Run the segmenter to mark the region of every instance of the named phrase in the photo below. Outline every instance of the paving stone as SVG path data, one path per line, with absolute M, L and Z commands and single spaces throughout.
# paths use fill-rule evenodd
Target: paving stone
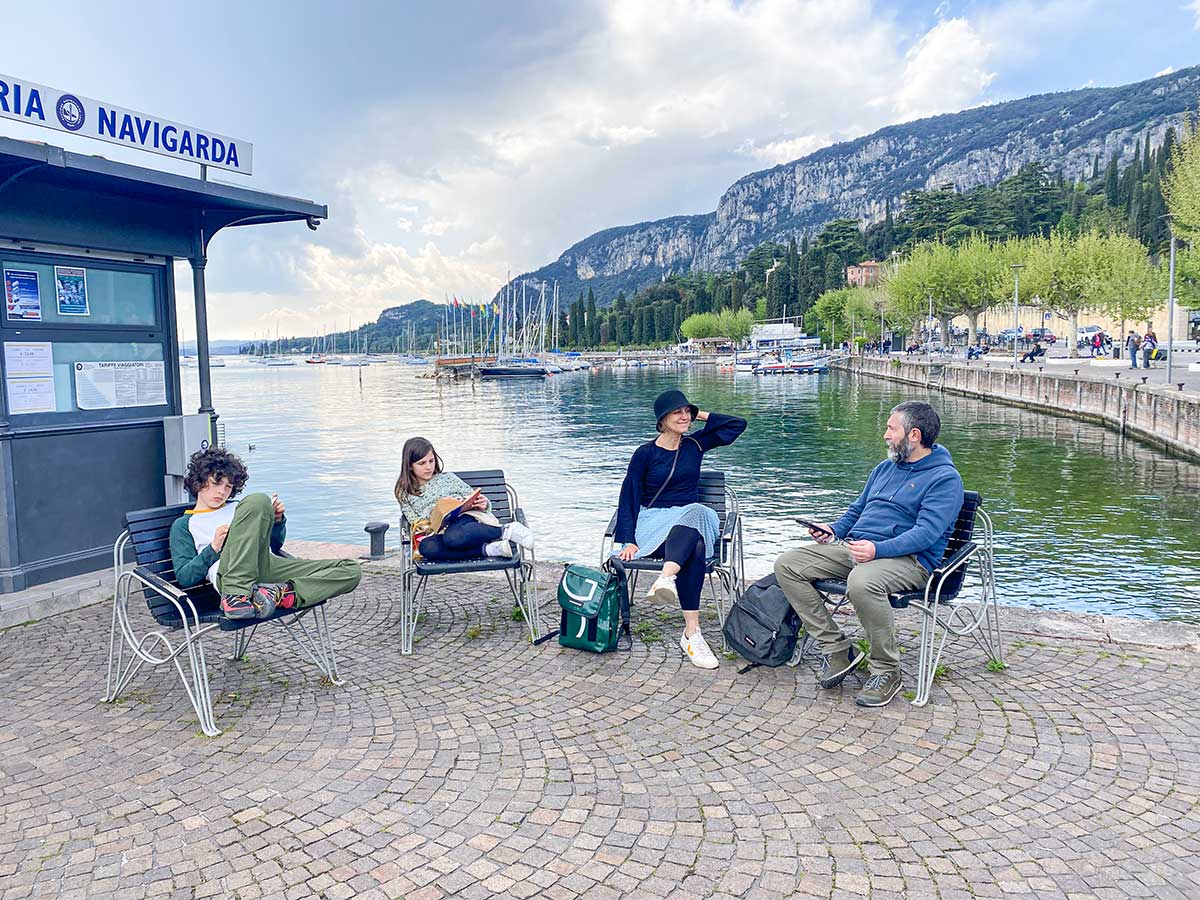
M 794 897 L 952 898 L 1192 897 L 1200 892 L 1200 660 L 1176 628 L 1141 628 L 1109 619 L 1090 620 L 1101 640 L 1086 641 L 1027 615 L 1009 633 L 1007 671 L 992 674 L 973 644 L 951 644 L 930 705 L 919 710 L 900 700 L 879 711 L 855 707 L 856 676 L 836 691 L 821 691 L 807 669 L 759 669 L 740 677 L 733 661 L 710 673 L 691 668 L 670 641 L 635 643 L 633 652 L 598 656 L 529 643 L 498 578 L 469 577 L 432 584 L 413 656 L 398 655 L 396 575 L 372 563 L 357 593 L 330 603 L 329 616 L 346 685 L 323 685 L 284 635 L 264 627 L 243 662 L 228 660 L 229 640 L 216 633 L 205 645 L 220 737 L 203 738 L 178 680 L 144 669 L 118 704 L 102 705 L 110 607 L 100 603 L 0 634 L 0 897 L 491 897 Z M 905 667 L 916 667 L 915 618 L 900 614 Z M 679 614 L 639 599 L 634 616 L 673 626 Z M 715 639 L 716 619 L 705 609 L 704 628 Z

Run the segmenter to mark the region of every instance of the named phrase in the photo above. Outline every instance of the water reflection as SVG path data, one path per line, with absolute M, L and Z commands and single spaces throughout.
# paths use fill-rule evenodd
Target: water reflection
M 394 366 L 273 368 L 233 365 L 213 372 L 215 404 L 228 430 L 228 445 L 250 462 L 253 489 L 278 491 L 288 502 L 291 534 L 298 537 L 365 542 L 362 526 L 369 519 L 397 520 L 391 493 L 401 444 L 414 433 L 430 438 L 452 468 L 503 467 L 516 487 L 539 538 L 542 559 L 595 560 L 629 456 L 640 442 L 654 437 L 652 398 L 666 387 L 678 386 L 703 408 L 745 415 L 752 425 L 736 445 L 713 452 L 709 465 L 726 471 L 746 510 L 747 568 L 751 574 L 766 573 L 777 555 L 802 538 L 792 517 L 830 518 L 843 512 L 883 453 L 881 428 L 893 404 L 922 393 L 896 385 L 835 375 L 824 378 L 728 376 L 698 369 L 679 373 L 647 369 L 596 375 L 575 372 L 540 383 L 442 383 L 417 379 L 412 368 Z M 933 398 L 943 416 L 943 438 L 969 487 L 981 492 L 996 524 L 1001 595 L 1005 602 L 1071 610 L 1200 621 L 1200 514 L 1196 502 L 1200 466 L 1164 455 L 1097 426 L 953 396 Z M 185 371 L 187 406 L 196 407 L 194 374 Z

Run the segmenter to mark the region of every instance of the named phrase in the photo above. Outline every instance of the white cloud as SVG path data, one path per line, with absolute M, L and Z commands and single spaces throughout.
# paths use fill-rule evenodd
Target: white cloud
M 1182 8 L 1192 13 L 1195 19 L 1194 26 L 1196 30 L 1200 30 L 1200 0 L 1192 0 Z
M 354 236 L 346 235 L 349 250 L 312 250 L 297 262 L 297 274 L 323 292 L 347 288 L 356 297 L 391 298 L 389 302 L 453 293 L 482 297 L 492 295 L 510 269 L 514 274 L 540 266 L 594 230 L 640 220 L 714 209 L 723 189 L 753 168 L 794 160 L 837 139 L 851 138 L 892 122 L 979 103 L 990 80 L 988 43 L 962 18 L 941 21 L 904 53 L 911 35 L 868 0 L 816 0 L 799 5 L 787 0 L 617 0 L 598 10 L 599 21 L 553 53 L 530 56 L 491 82 L 479 96 L 457 104 L 423 104 L 408 94 L 378 103 L 362 114 L 359 126 L 382 148 L 404 147 L 402 159 L 360 144 L 337 163 L 345 172 L 338 187 L 353 208 Z
M 1155 73 L 1154 77 L 1159 77 L 1172 74 L 1176 71 L 1176 68 L 1172 66 L 1168 66 Z M 1197 6 L 1200 6 L 1200 0 L 1196 0 Z
M 987 71 L 987 59 L 991 49 L 964 18 L 943 20 L 923 36 L 907 53 L 897 105 L 905 121 L 961 108 L 976 101 L 995 77 L 995 73 Z

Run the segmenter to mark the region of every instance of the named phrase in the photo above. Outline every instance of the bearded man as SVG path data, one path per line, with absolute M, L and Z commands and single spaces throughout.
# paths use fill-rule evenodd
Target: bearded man
M 786 551 L 773 567 L 779 584 L 823 655 L 817 679 L 822 688 L 837 688 L 860 661 L 856 648 L 835 622 L 823 598 L 811 583 L 824 579 L 845 579 L 848 597 L 869 640 L 869 676 L 855 700 L 859 706 L 887 706 L 901 689 L 901 671 L 889 593 L 922 587 L 941 560 L 964 499 L 963 483 L 946 448 L 936 444 L 941 420 L 931 405 L 913 400 L 893 407 L 883 435 L 888 457 L 873 469 L 861 494 L 842 517 L 832 524 L 816 523 L 808 530 L 817 545 Z

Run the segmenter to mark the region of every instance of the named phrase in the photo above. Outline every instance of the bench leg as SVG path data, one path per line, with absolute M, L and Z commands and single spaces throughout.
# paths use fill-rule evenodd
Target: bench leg
M 428 578 L 409 573 L 403 581 L 400 623 L 401 655 L 409 655 L 413 654 L 414 634 L 421 606 L 428 583 Z
M 134 633 L 127 617 L 130 582 L 124 579 L 118 586 L 114 599 L 113 618 L 110 628 L 109 670 L 104 702 L 116 702 L 145 663 L 158 666 L 169 662 L 174 666 L 204 734 L 213 738 L 221 733 L 215 724 L 206 663 L 201 638 L 204 633 L 217 627 L 213 625 L 198 629 L 186 625 L 179 630 L 182 640 L 176 645 L 162 631 L 151 631 L 138 638 Z
M 233 649 L 231 659 L 237 661 L 243 658 L 246 654 L 249 645 L 259 626 L 255 625 L 235 632 L 233 638 Z
M 333 685 L 341 685 L 345 683 L 339 676 L 332 638 L 328 627 L 324 604 L 301 611 L 295 615 L 271 620 L 285 631 L 301 651 L 321 672 L 324 677 Z M 306 623 L 306 619 L 311 619 L 312 629 Z
M 518 571 L 504 570 L 505 577 L 515 601 L 520 609 L 528 627 L 531 643 L 541 637 L 540 610 L 537 601 L 536 578 L 534 564 L 531 560 L 528 564 L 524 563 Z

